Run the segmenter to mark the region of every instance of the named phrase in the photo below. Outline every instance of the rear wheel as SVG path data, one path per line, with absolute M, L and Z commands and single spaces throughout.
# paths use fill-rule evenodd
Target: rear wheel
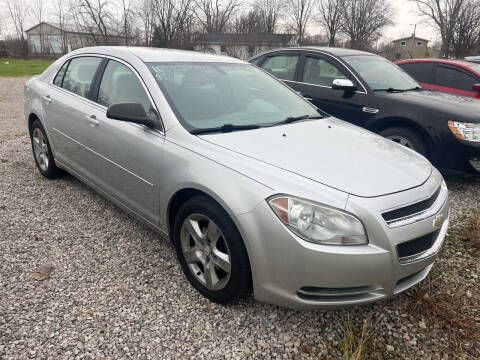
M 245 296 L 250 292 L 251 284 L 250 266 L 246 250 L 242 239 L 235 225 L 229 216 L 216 202 L 205 196 L 196 196 L 183 204 L 179 210 L 174 223 L 173 236 L 179 261 L 185 275 L 195 289 L 213 302 L 222 303 L 231 303 Z
M 49 142 L 44 129 L 39 120 L 35 120 L 32 125 L 30 135 L 31 137 L 32 149 L 34 157 L 37 167 L 42 175 L 47 178 L 52 179 L 57 177 L 63 174 L 62 170 L 57 167 L 53 158 L 53 154 L 51 150 Z
M 384 130 L 379 133 L 380 135 L 397 143 L 411 149 L 416 151 L 421 154 L 425 156 L 427 152 L 427 148 L 423 137 L 414 130 L 406 127 L 392 127 Z

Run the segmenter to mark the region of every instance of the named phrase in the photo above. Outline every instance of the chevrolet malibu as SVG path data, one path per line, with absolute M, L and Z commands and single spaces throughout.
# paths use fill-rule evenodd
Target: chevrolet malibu
M 448 227 L 449 211 L 448 191 L 440 173 L 422 156 L 407 148 L 360 128 L 327 115 L 270 75 L 250 64 L 233 58 L 182 51 L 120 47 L 92 47 L 71 52 L 55 62 L 42 74 L 25 82 L 25 116 L 31 139 L 34 158 L 40 174 L 52 179 L 66 172 L 72 174 L 159 233 L 171 237 L 185 276 L 197 291 L 212 301 L 220 303 L 234 302 L 252 292 L 257 300 L 295 308 L 320 308 L 361 304 L 391 297 L 418 283 L 427 276 L 442 245 Z

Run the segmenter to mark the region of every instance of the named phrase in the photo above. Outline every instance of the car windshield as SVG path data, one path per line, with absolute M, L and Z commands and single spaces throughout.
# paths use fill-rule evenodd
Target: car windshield
M 359 74 L 372 90 L 376 91 L 383 90 L 393 90 L 404 91 L 419 88 L 422 86 L 409 75 L 395 64 L 379 56 L 365 55 L 355 55 L 353 56 L 344 56 L 342 59 L 346 62 Z
M 208 63 L 150 63 L 149 66 L 156 80 L 182 124 L 188 131 L 222 127 L 232 130 L 239 127 L 269 126 L 289 118 L 302 117 L 318 117 L 319 113 L 316 108 L 298 96 L 294 92 L 274 78 L 261 70 L 250 64 Z

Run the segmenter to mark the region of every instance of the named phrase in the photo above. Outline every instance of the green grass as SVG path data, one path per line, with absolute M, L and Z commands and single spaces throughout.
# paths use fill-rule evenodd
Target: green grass
M 0 77 L 5 76 L 13 77 L 18 76 L 23 76 L 34 75 L 42 73 L 54 60 L 34 59 L 7 59 L 3 58 L 5 59 L 0 59 Z M 8 62 L 8 64 L 5 63 Z

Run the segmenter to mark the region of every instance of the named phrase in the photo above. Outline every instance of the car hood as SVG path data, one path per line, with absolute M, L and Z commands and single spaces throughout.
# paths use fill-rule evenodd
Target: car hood
M 412 91 L 395 93 L 379 92 L 375 94 L 381 97 L 385 97 L 391 100 L 393 99 L 405 103 L 417 105 L 423 108 L 426 107 L 435 111 L 435 112 L 442 111 L 458 115 L 469 115 L 478 120 L 478 115 L 480 115 L 480 100 L 473 98 L 444 92 L 427 90 L 421 91 Z
M 363 197 L 373 197 L 397 192 L 416 187 L 424 183 L 429 177 L 432 171 L 432 166 L 425 158 L 413 151 L 361 128 L 334 118 L 327 118 L 253 130 L 228 133 L 202 135 L 201 139 L 264 164 L 264 166 L 270 165 L 348 193 Z

